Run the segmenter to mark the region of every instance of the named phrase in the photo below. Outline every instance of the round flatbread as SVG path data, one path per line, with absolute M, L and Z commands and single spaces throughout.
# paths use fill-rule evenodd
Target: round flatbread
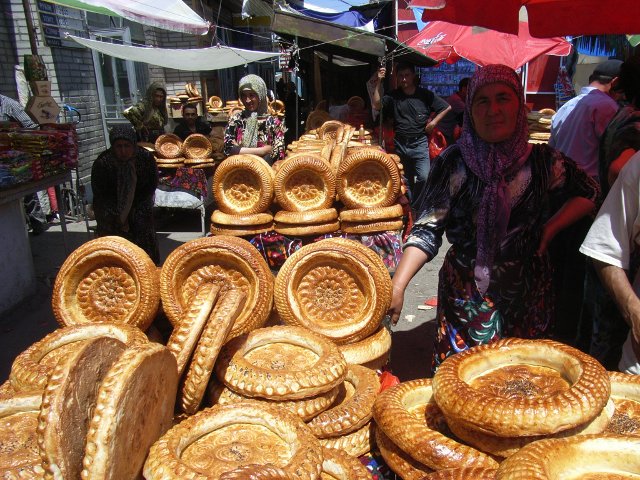
M 434 471 L 428 467 L 415 460 L 407 453 L 403 451 L 388 438 L 380 428 L 375 427 L 375 442 L 385 462 L 393 472 L 400 476 L 404 480 L 424 480 L 425 475 Z
M 162 134 L 157 139 L 154 145 L 157 156 L 161 158 L 172 159 L 183 156 L 183 142 L 176 134 Z
M 388 207 L 355 209 L 347 210 L 342 210 L 340 213 L 340 221 L 359 223 L 360 222 L 370 222 L 396 220 L 403 216 L 402 204 L 395 204 Z
M 153 343 L 130 347 L 111 368 L 99 388 L 96 403 L 87 433 L 85 453 L 83 460 L 82 480 L 139 478 L 150 447 L 171 427 L 178 384 L 178 378 L 175 358 L 166 347 Z
M 385 326 L 381 325 L 375 333 L 357 342 L 347 344 L 339 345 L 339 349 L 349 364 L 365 365 L 389 354 L 391 347 L 391 335 Z
M 210 227 L 210 231 L 212 235 L 217 236 L 251 237 L 274 230 L 274 225 L 272 221 L 268 223 L 249 226 L 236 226 L 216 224 L 212 223 Z
M 404 226 L 403 219 L 398 219 L 398 220 L 364 222 L 353 222 L 341 221 L 341 230 L 346 233 L 361 235 L 389 231 L 396 232 L 402 230 Z
M 275 231 L 284 235 L 298 237 L 304 237 L 317 236 L 336 232 L 340 230 L 340 222 L 336 220 L 337 221 L 332 221 L 323 223 L 305 224 L 299 224 L 297 225 L 285 223 L 281 223 L 275 222 L 274 227 Z
M 278 203 L 284 210 L 301 212 L 329 208 L 333 203 L 335 196 L 335 176 L 329 165 L 323 160 L 312 155 L 289 158 L 282 164 L 275 177 L 275 193 Z
M 199 134 L 190 134 L 183 143 L 183 151 L 186 158 L 195 159 L 205 159 L 210 157 L 213 151 L 213 147 L 209 139 L 205 135 Z
M 274 219 L 279 225 L 287 224 L 293 226 L 309 225 L 327 223 L 331 223 L 338 220 L 338 212 L 333 208 L 326 208 L 328 209 L 313 210 L 302 212 L 293 212 L 282 210 L 276 212 Z
M 274 218 L 270 213 L 265 213 L 242 215 L 235 215 L 227 214 L 219 210 L 214 210 L 211 217 L 211 221 L 219 226 L 233 226 L 235 227 L 252 226 L 267 224 L 272 223 Z
M 200 285 L 208 283 L 219 284 L 223 290 L 239 288 L 246 293 L 246 302 L 242 313 L 235 322 L 230 335 L 235 336 L 261 326 L 270 314 L 273 298 L 273 276 L 264 259 L 252 244 L 243 239 L 227 236 L 199 238 L 185 243 L 173 251 L 165 261 L 161 273 L 160 290 L 165 314 L 174 327 L 180 324 L 190 305 L 193 297 Z
M 61 267 L 56 277 L 52 297 L 53 312 L 58 322 L 63 326 L 97 322 L 132 325 L 145 330 L 151 325 L 158 311 L 160 302 L 159 285 L 156 266 L 144 250 L 122 237 L 106 236 L 86 242 L 69 255 Z
M 275 284 L 275 300 L 279 315 L 286 324 L 303 326 L 328 338 L 339 344 L 355 342 L 367 337 L 377 330 L 390 305 L 391 293 L 391 282 L 389 274 L 380 257 L 359 242 L 336 238 L 330 238 L 304 246 L 288 258 L 279 271 Z
M 252 155 L 235 155 L 228 158 L 221 163 L 216 170 L 213 181 L 213 193 L 220 210 L 229 214 L 251 214 L 265 212 L 269 207 L 273 197 L 274 187 L 273 170 L 262 158 Z
M 383 151 L 373 148 L 362 148 L 343 158 L 338 167 L 336 186 L 340 199 L 348 209 L 354 209 L 372 207 L 384 207 L 393 205 L 396 201 L 400 191 L 401 179 L 396 163 L 387 156 Z
M 266 398 L 273 400 L 293 400 L 311 397 L 330 390 L 342 383 L 347 373 L 347 366 L 336 345 L 321 336 L 301 327 L 278 326 L 258 329 L 229 341 L 222 350 L 215 366 L 217 376 L 227 387 L 245 396 Z
M 320 477 L 322 461 L 321 446 L 298 417 L 284 409 L 270 408 L 264 402 L 246 402 L 229 405 L 220 405 L 204 410 L 175 426 L 152 447 L 144 468 L 144 477 L 148 480 L 183 480 L 187 478 L 219 478 L 225 473 L 246 465 L 272 465 L 293 474 L 301 480 L 314 480 Z

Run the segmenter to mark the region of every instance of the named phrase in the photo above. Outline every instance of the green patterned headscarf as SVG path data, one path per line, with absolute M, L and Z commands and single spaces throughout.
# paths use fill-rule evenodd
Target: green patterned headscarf
M 243 115 L 247 117 L 246 124 L 246 128 L 243 133 L 242 142 L 243 147 L 253 148 L 257 146 L 258 132 L 258 117 L 267 114 L 268 108 L 267 88 L 263 79 L 257 75 L 249 74 L 242 78 L 239 83 L 238 94 L 240 98 L 242 91 L 250 90 L 256 93 L 259 99 L 259 105 L 256 112 L 251 112 L 245 111 Z

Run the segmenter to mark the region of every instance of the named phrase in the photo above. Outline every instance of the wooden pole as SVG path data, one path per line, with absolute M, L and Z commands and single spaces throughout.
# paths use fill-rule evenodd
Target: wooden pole
M 22 0 L 22 3 L 25 15 L 27 29 L 30 45 L 32 55 L 38 55 L 37 43 L 36 40 L 35 33 L 31 11 L 29 3 L 29 0 Z

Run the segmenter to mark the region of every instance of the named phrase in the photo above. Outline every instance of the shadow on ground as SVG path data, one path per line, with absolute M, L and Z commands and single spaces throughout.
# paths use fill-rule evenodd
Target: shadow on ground
M 392 346 L 390 362 L 391 372 L 395 375 L 399 377 L 400 381 L 406 381 L 415 379 L 431 377 L 431 359 L 436 328 L 436 321 L 429 321 L 421 324 L 410 330 L 397 330 L 392 332 Z

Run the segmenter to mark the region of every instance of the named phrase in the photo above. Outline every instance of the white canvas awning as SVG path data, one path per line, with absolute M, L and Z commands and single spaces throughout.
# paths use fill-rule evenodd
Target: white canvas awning
M 256 61 L 272 58 L 280 55 L 281 53 L 246 50 L 224 46 L 217 46 L 200 49 L 166 49 L 151 47 L 142 47 L 110 43 L 68 35 L 69 38 L 82 45 L 113 57 L 156 65 L 162 67 L 180 70 L 200 71 L 224 69 L 247 64 Z
M 204 35 L 209 31 L 210 23 L 201 17 L 181 0 L 157 0 L 151 1 L 127 0 L 48 0 L 53 3 L 69 7 L 106 15 L 122 17 L 146 25 L 181 32 L 200 35 Z

